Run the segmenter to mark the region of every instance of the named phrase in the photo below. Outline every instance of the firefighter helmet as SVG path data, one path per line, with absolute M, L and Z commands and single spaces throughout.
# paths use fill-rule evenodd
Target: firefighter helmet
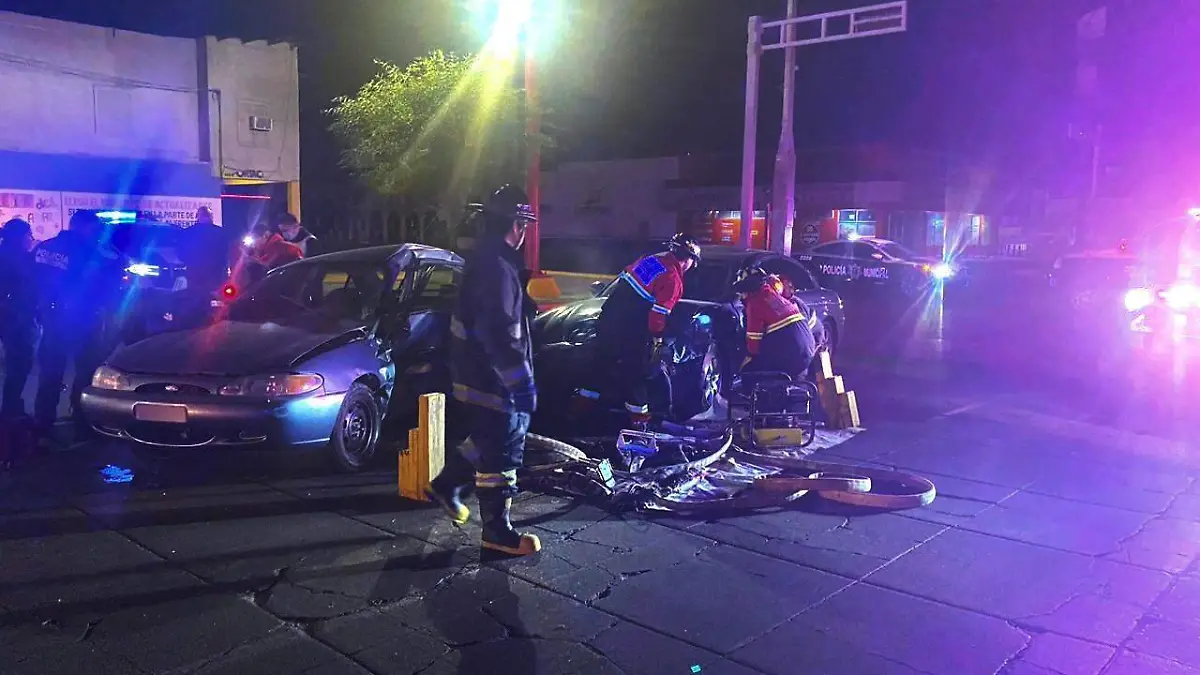
M 738 293 L 747 293 L 752 292 L 758 289 L 768 281 L 768 274 L 760 267 L 756 265 L 750 265 L 739 270 L 735 278 L 733 286 L 734 291 Z
M 701 258 L 701 250 L 699 245 L 695 238 L 689 235 L 682 233 L 676 233 L 668 242 L 668 251 L 681 260 L 690 258 L 699 263 Z
M 469 204 L 467 209 L 508 221 L 521 221 L 525 223 L 533 222 L 537 220 L 536 216 L 525 191 L 518 187 L 510 184 L 505 184 L 493 193 L 486 202 Z

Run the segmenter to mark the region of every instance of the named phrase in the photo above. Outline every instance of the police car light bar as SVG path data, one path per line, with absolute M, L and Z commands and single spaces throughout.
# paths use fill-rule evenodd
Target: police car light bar
M 138 276 L 159 276 L 161 271 L 159 266 L 142 263 L 132 263 L 126 268 L 125 272 Z
M 125 211 L 113 210 L 111 211 L 101 211 L 96 214 L 100 219 L 112 222 L 128 222 L 137 221 L 137 211 Z

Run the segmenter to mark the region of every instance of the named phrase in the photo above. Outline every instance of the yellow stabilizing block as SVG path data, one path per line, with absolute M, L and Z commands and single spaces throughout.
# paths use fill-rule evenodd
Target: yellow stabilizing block
M 773 428 L 769 429 L 754 429 L 756 444 L 761 447 L 799 447 L 805 442 L 806 438 L 805 430 L 796 428 Z
M 849 428 L 861 427 L 859 412 L 854 391 L 846 391 L 838 394 L 838 411 L 836 428 L 842 429 Z
M 558 300 L 561 296 L 561 292 L 555 279 L 551 275 L 542 274 L 534 275 L 529 281 L 527 285 L 527 291 L 530 296 L 536 300 L 540 301 L 549 300 Z
M 433 393 L 420 396 L 418 428 L 410 430 L 408 448 L 399 454 L 398 467 L 398 489 L 401 497 L 421 501 L 429 501 L 424 492 L 431 480 L 441 472 L 445 464 L 445 395 L 441 393 Z

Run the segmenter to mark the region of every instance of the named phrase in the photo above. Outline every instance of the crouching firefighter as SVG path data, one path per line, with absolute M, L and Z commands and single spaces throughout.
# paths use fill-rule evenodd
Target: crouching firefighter
M 606 374 L 611 392 L 622 399 L 633 424 L 643 425 L 650 420 L 649 384 L 659 364 L 667 318 L 682 295 L 684 288 L 683 276 L 699 262 L 701 255 L 700 247 L 693 237 L 677 233 L 669 240 L 667 252 L 642 257 L 623 271 L 605 302 L 597 321 L 597 372 Z M 579 394 L 585 399 L 600 399 L 599 393 L 580 389 Z
M 784 286 L 776 276 L 768 274 L 760 268 L 752 266 L 739 271 L 733 288 L 742 298 L 744 307 L 748 358 L 743 362 L 742 372 L 783 372 L 798 381 L 805 378 L 816 354 L 818 346 L 823 343 L 823 327 L 814 314 L 797 301 L 787 299 L 782 293 Z
M 426 494 L 442 506 L 457 524 L 466 523 L 470 514 L 462 499 L 474 483 L 478 497 L 482 527 L 482 547 L 513 555 L 529 555 L 541 549 L 536 535 L 516 533 L 510 522 L 510 503 L 517 490 L 517 470 L 522 467 L 526 435 L 536 404 L 530 332 L 529 302 L 522 282 L 523 260 L 518 250 L 524 241 L 526 226 L 536 219 L 523 190 L 506 184 L 483 205 L 470 205 L 483 215 L 485 232 L 466 257 L 458 304 L 451 319 L 451 367 L 453 395 L 465 419 L 468 437 L 457 452 L 448 453 L 444 470 L 432 482 Z

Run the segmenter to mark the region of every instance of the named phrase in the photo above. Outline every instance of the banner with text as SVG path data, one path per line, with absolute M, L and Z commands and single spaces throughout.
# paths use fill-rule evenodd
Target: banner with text
M 213 212 L 214 222 L 221 224 L 221 198 L 160 196 L 118 195 L 91 193 L 74 193 L 66 192 L 61 194 L 63 221 L 69 221 L 70 215 L 79 210 L 88 209 L 100 211 L 118 210 L 123 211 L 137 211 L 159 221 L 188 227 L 194 222 L 197 209 L 205 205 Z

